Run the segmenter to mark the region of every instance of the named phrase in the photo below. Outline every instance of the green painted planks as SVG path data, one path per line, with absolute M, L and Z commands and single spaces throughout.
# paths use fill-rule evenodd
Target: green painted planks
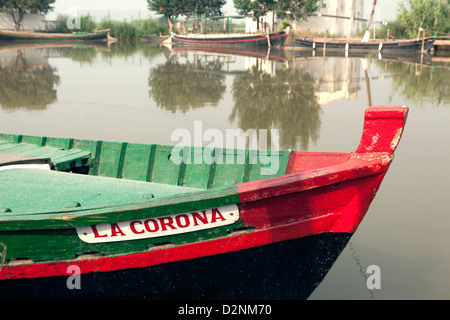
M 170 158 L 175 146 L 137 144 L 129 143 L 59 138 L 50 138 L 0 134 L 0 152 L 7 152 L 15 154 L 50 157 L 56 165 L 57 170 L 67 170 L 74 166 L 83 166 L 87 164 L 89 168 L 89 175 L 152 182 L 177 186 L 183 186 L 206 189 L 224 186 L 231 182 L 236 183 L 257 180 L 284 174 L 286 169 L 289 151 L 281 151 L 272 158 L 269 150 L 267 156 L 263 151 L 232 149 L 209 149 L 193 147 L 183 147 L 178 155 L 178 159 Z M 261 170 L 271 166 L 276 170 L 264 174 Z
M 122 177 L 126 179 L 142 181 L 149 181 L 151 177 L 151 173 L 153 165 L 152 163 L 153 159 L 152 158 L 154 151 L 155 147 L 154 145 L 134 144 L 128 144 L 126 150 L 125 156 L 123 162 Z
M 171 159 L 171 153 L 174 146 L 163 146 L 157 145 L 155 149 L 154 161 L 154 165 L 151 178 L 153 182 L 174 185 L 179 185 L 180 164 L 174 163 Z
M 97 174 L 100 176 L 117 178 L 121 178 L 121 171 L 123 164 L 123 159 L 125 151 L 126 145 L 125 143 L 109 142 L 103 142 L 101 146 L 101 155 L 98 161 L 98 169 Z

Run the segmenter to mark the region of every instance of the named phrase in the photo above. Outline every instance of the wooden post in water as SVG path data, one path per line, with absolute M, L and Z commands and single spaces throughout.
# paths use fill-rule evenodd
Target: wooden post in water
M 422 31 L 422 40 L 421 53 L 424 53 L 424 46 L 425 30 L 422 28 L 421 27 Z
M 372 106 L 371 92 L 370 87 L 370 82 L 368 73 L 368 69 L 367 60 L 365 59 L 361 59 L 361 62 L 363 66 L 365 74 L 366 87 L 366 91 L 368 100 L 368 105 L 369 107 Z
M 365 34 L 362 40 L 360 41 L 364 42 L 368 42 L 370 38 L 370 29 L 373 22 L 373 18 L 376 6 L 376 4 L 377 0 L 373 0 L 372 8 L 367 24 L 367 26 Z

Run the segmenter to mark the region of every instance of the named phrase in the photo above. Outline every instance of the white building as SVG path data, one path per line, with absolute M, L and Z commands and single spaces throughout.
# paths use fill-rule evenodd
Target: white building
M 46 27 L 45 22 L 45 14 L 25 14 L 22 22 L 22 26 L 23 30 L 45 30 Z M 5 29 L 14 30 L 15 26 L 14 22 L 10 14 L 6 13 L 0 12 L 0 29 Z
M 361 31 L 363 22 L 351 19 L 341 19 L 329 17 L 318 16 L 310 16 L 307 20 L 302 22 L 297 26 L 291 26 L 295 29 L 303 31 L 308 31 L 318 33 L 323 33 L 326 29 L 328 35 L 336 35 L 340 37 L 349 37 Z M 324 6 L 318 13 L 329 15 L 364 19 L 364 0 L 324 0 Z M 265 32 L 275 30 L 277 23 L 276 13 L 270 12 L 259 19 L 259 22 L 255 21 L 251 18 L 246 18 L 246 32 L 251 33 L 263 30 Z
M 269 12 L 264 16 L 259 18 L 259 22 L 250 17 L 245 18 L 246 32 L 249 33 L 254 33 L 258 31 L 271 32 L 275 29 L 276 23 L 277 22 L 276 15 L 274 12 Z
M 317 16 L 310 16 L 307 20 L 301 23 L 296 29 L 300 30 L 320 33 L 324 33 L 326 29 L 328 35 L 336 35 L 340 37 L 349 37 L 354 35 L 358 32 L 362 31 L 362 27 L 363 21 L 359 21 L 351 19 L 341 19 L 329 17 Z M 319 12 L 323 14 L 364 19 L 364 0 L 324 0 L 324 7 Z

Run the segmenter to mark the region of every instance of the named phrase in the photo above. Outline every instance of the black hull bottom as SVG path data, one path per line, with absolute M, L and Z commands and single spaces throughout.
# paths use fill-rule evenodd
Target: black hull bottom
M 68 277 L 57 277 L 0 281 L 0 299 L 141 299 L 164 300 L 232 300 L 239 299 L 280 300 L 307 299 L 323 279 L 349 241 L 351 234 L 344 233 L 336 234 L 328 233 L 225 254 L 166 264 L 146 268 L 130 269 L 112 272 L 80 274 L 80 289 L 68 289 L 66 284 Z

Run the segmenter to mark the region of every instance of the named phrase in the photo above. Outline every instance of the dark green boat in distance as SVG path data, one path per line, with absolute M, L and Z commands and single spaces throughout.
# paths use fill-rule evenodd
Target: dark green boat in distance
M 98 31 L 92 33 L 81 32 L 67 33 L 59 33 L 24 31 L 0 30 L 0 40 L 11 41 L 52 41 L 56 42 L 65 41 L 97 41 L 110 40 L 112 39 L 109 34 L 109 29 Z

